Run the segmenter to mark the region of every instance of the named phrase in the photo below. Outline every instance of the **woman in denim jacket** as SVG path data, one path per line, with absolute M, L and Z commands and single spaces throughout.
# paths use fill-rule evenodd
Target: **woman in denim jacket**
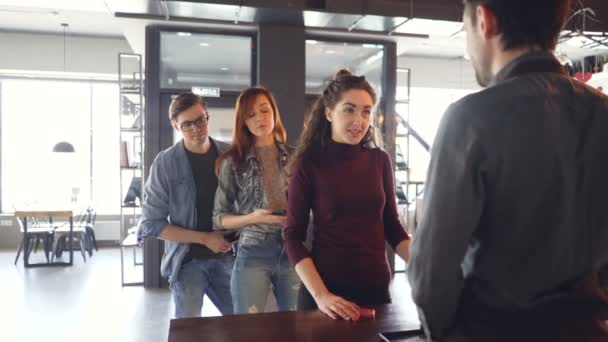
M 263 312 L 272 285 L 279 311 L 295 310 L 300 280 L 289 262 L 283 242 L 282 233 L 286 218 L 285 214 L 287 206 L 287 165 L 292 149 L 285 145 L 286 135 L 275 100 L 271 93 L 264 88 L 254 87 L 242 92 L 237 100 L 233 143 L 231 148 L 217 160 L 218 186 L 215 198 L 213 221 L 215 230 L 241 229 L 239 247 L 230 284 L 235 314 Z

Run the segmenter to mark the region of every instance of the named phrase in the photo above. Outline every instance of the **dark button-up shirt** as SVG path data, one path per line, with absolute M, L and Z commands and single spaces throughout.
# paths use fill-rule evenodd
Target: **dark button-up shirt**
M 473 293 L 477 300 L 491 307 L 501 309 L 529 308 L 558 296 L 562 287 L 590 272 L 597 263 L 608 255 L 608 97 L 565 74 L 556 59 L 550 53 L 532 53 L 514 60 L 501 71 L 487 89 L 468 96 L 450 106 L 443 118 L 433 147 L 421 221 L 412 245 L 408 274 L 414 300 L 420 308 L 421 319 L 432 338 L 440 338 L 451 325 L 463 290 Z

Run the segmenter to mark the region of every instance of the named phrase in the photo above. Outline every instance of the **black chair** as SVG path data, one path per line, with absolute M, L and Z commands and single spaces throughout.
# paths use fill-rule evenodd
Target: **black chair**
M 52 249 L 54 237 L 54 228 L 50 225 L 41 225 L 37 222 L 31 221 L 32 224 L 28 226 L 27 234 L 25 234 L 22 218 L 20 217 L 15 217 L 20 229 L 22 236 L 18 249 L 14 263 L 16 265 L 23 249 L 24 258 L 28 258 L 32 251 L 36 252 L 40 244 L 42 244 L 47 262 L 49 262 L 49 257 L 52 252 Z M 28 240 L 28 251 L 24 250 L 26 240 Z
M 96 219 L 96 213 L 93 208 L 89 207 L 86 212 L 85 222 L 84 222 L 86 238 L 85 245 L 90 257 L 92 256 L 92 252 L 93 248 L 98 252 L 98 248 L 95 235 L 94 227 Z
M 95 238 L 94 225 L 96 218 L 96 213 L 94 209 L 90 207 L 82 211 L 76 223 L 74 224 L 73 233 L 74 238 L 78 244 L 78 248 L 81 252 L 84 261 L 86 262 L 85 252 L 89 254 L 89 257 L 92 257 L 93 248 L 98 251 L 97 243 Z M 53 247 L 55 257 L 61 257 L 63 251 L 65 251 L 67 247 L 67 240 L 69 233 L 69 226 L 64 225 L 55 229 L 55 234 L 57 237 L 54 248 Z

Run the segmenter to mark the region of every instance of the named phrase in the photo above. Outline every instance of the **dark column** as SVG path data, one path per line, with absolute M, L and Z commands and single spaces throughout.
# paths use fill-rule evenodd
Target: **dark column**
M 396 110 L 396 93 L 397 81 L 396 70 L 397 66 L 396 43 L 388 41 L 385 45 L 383 79 L 383 97 L 381 110 L 384 114 L 384 118 L 383 122 L 382 131 L 384 147 L 390 157 L 394 168 L 396 155 L 396 135 L 397 131 Z M 391 270 L 394 272 L 395 256 L 394 252 L 390 246 L 387 250 L 387 254 Z
M 145 165 L 144 174 L 147 177 L 152 162 L 157 154 L 163 148 L 161 128 L 163 123 L 166 119 L 159 110 L 160 104 L 160 91 L 159 87 L 160 63 L 160 34 L 158 29 L 153 27 L 146 27 L 145 84 L 145 122 L 144 161 Z M 162 241 L 155 239 L 146 239 L 143 246 L 144 272 L 144 286 L 147 288 L 161 288 L 160 262 L 162 254 Z
M 305 96 L 305 33 L 303 27 L 272 24 L 260 24 L 258 34 L 258 61 L 257 66 L 258 84 L 266 87 L 275 95 L 281 115 L 281 118 L 287 132 L 288 144 L 295 144 L 302 130 L 305 110 L 304 100 Z

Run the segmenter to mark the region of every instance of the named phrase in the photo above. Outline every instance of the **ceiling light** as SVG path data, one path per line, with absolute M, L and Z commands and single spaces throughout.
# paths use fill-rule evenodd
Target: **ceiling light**
M 199 44 L 201 47 L 209 47 L 210 44 L 205 42 L 203 42 Z
M 55 152 L 62 153 L 66 153 L 75 152 L 73 145 L 68 142 L 63 141 L 58 143 L 53 147 L 52 151 Z
M 380 51 L 376 53 L 368 58 L 365 62 L 367 65 L 371 65 L 372 64 L 383 57 L 383 51 Z
M 318 43 L 318 41 L 314 40 L 306 40 L 306 44 L 314 45 Z
M 364 48 L 373 49 L 382 48 L 382 45 L 370 44 L 362 44 L 363 49 Z
M 325 53 L 328 54 L 335 54 L 335 51 L 333 50 L 326 50 Z
M 187 36 L 191 36 L 192 34 L 188 32 L 177 32 L 178 37 L 179 36 L 183 36 L 183 37 Z
M 397 29 L 397 33 L 426 34 L 433 36 L 442 36 L 447 37 L 459 34 L 463 27 L 463 23 L 459 22 L 423 19 L 419 19 L 415 18 L 408 21 Z
M 230 69 L 227 67 L 221 67 L 220 70 L 224 71 L 228 71 Z

